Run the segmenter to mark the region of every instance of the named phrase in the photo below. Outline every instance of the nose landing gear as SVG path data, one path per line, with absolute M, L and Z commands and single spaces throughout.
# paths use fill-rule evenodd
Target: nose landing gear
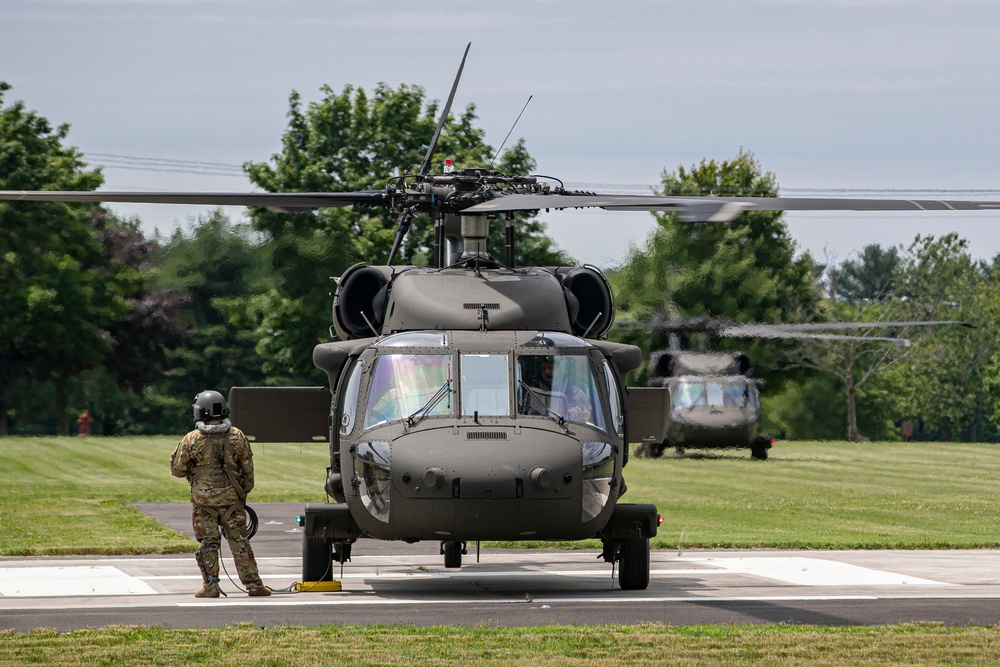
M 445 568 L 460 568 L 462 563 L 462 555 L 467 553 L 467 543 L 464 541 L 453 540 L 441 543 L 441 549 L 440 553 L 444 555 L 444 564 Z

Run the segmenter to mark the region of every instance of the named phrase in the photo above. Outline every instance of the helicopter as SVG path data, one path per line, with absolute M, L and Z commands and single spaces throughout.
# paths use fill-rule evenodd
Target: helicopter
M 433 172 L 435 150 L 461 79 L 471 43 L 466 49 L 436 129 L 418 169 L 390 178 L 384 188 L 350 192 L 102 192 L 0 191 L 0 200 L 257 206 L 284 212 L 348 206 L 384 207 L 398 213 L 394 242 L 385 265 L 355 264 L 338 277 L 332 308 L 331 339 L 313 348 L 312 363 L 327 375 L 327 385 L 314 387 L 233 387 L 229 399 L 234 422 L 257 442 L 327 442 L 330 458 L 324 490 L 332 502 L 306 504 L 299 521 L 303 529 L 303 581 L 331 578 L 333 563 L 349 561 L 353 544 L 362 539 L 439 542 L 446 568 L 460 568 L 470 542 L 600 539 L 602 559 L 618 569 L 619 586 L 627 591 L 647 588 L 650 574 L 650 542 L 663 520 L 655 505 L 624 503 L 629 447 L 640 431 L 624 378 L 643 364 L 639 347 L 606 339 L 615 319 L 615 296 L 605 276 L 597 267 L 516 267 L 516 212 L 598 207 L 609 211 L 670 211 L 687 221 L 724 222 L 747 210 L 980 210 L 1000 207 L 1000 202 L 611 195 L 570 190 L 551 177 L 510 175 L 488 168 L 471 167 Z M 428 215 L 434 224 L 434 251 L 430 267 L 395 264 L 399 250 L 417 213 Z M 502 259 L 486 253 L 486 241 L 498 225 L 503 225 L 507 249 Z
M 660 457 L 667 447 L 674 447 L 679 455 L 687 449 L 749 448 L 753 459 L 766 460 L 775 440 L 760 433 L 761 411 L 760 396 L 763 380 L 752 377 L 752 364 L 748 355 L 739 351 L 728 352 L 680 349 L 678 333 L 670 333 L 670 348 L 650 353 L 647 388 L 631 388 L 629 398 L 630 423 L 634 436 L 642 441 L 638 454 L 652 458 Z
M 749 448 L 753 459 L 765 461 L 776 440 L 761 433 L 761 410 L 760 393 L 765 381 L 752 377 L 753 367 L 749 355 L 740 351 L 713 351 L 705 349 L 705 337 L 710 333 L 723 337 L 840 340 L 908 347 L 910 339 L 890 336 L 861 336 L 829 333 L 837 330 L 876 329 L 954 325 L 970 327 L 968 323 L 957 321 L 831 322 L 788 324 L 736 324 L 712 317 L 680 317 L 674 314 L 666 318 L 658 318 L 645 326 L 651 330 L 668 332 L 668 348 L 650 352 L 647 387 L 629 389 L 629 425 L 632 438 L 641 442 L 638 453 L 654 459 L 672 446 L 681 455 L 688 449 Z M 681 349 L 681 335 L 695 333 L 698 337 L 698 349 Z

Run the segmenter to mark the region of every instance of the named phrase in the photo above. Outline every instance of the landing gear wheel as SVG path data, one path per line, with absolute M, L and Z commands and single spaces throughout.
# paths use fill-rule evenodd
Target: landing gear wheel
M 637 453 L 643 458 L 659 458 L 663 453 L 665 445 L 663 443 L 645 442 L 638 446 Z
M 758 438 L 751 444 L 751 457 L 756 460 L 768 460 L 768 449 L 772 446 L 769 440 L 765 438 Z
M 622 545 L 619 552 L 619 584 L 623 590 L 645 590 L 648 586 L 650 574 L 650 546 L 648 538 L 636 538 L 625 541 Z
M 333 559 L 332 544 L 330 540 L 322 538 L 304 538 L 302 549 L 302 582 L 333 581 L 333 569 L 332 565 Z
M 457 541 L 448 541 L 442 543 L 441 549 L 444 556 L 444 566 L 449 569 L 460 568 L 462 563 L 462 555 L 465 550 L 464 543 Z

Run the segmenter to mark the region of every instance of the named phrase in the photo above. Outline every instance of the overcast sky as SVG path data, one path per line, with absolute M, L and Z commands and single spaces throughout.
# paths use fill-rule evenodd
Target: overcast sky
M 116 155 L 237 164 L 266 160 L 279 149 L 292 89 L 308 101 L 320 99 L 320 87 L 419 84 L 433 100 L 446 98 L 466 42 L 472 47 L 455 103 L 458 109 L 474 101 L 489 143 L 497 147 L 530 94 L 534 97 L 513 135 L 524 138 L 542 173 L 596 189 L 602 184 L 653 186 L 662 172 L 708 159 L 732 159 L 741 148 L 753 153 L 789 196 L 874 189 L 889 197 L 906 196 L 1000 199 L 1000 2 L 984 0 L 761 0 L 476 2 L 472 0 L 341 2 L 253 0 L 35 0 L 0 3 L 0 79 L 13 85 L 4 102 L 20 100 L 55 123 L 70 123 L 69 143 L 89 155 Z M 869 243 L 909 245 L 916 234 L 959 232 L 979 258 L 1000 253 L 1000 213 L 802 213 L 785 216 L 800 250 L 842 261 Z M 630 243 L 641 244 L 654 225 L 650 214 L 592 211 L 543 214 L 555 241 L 579 260 L 606 267 L 620 262 Z M 250 190 L 244 177 L 108 168 L 105 190 Z M 167 233 L 206 209 L 123 205 L 117 211 L 140 214 L 147 227 Z

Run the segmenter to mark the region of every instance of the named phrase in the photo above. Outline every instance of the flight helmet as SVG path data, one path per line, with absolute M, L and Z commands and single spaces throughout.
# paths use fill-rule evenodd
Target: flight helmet
M 207 390 L 200 393 L 195 397 L 193 405 L 193 413 L 195 422 L 213 419 L 225 419 L 231 414 L 221 393 L 213 390 Z

